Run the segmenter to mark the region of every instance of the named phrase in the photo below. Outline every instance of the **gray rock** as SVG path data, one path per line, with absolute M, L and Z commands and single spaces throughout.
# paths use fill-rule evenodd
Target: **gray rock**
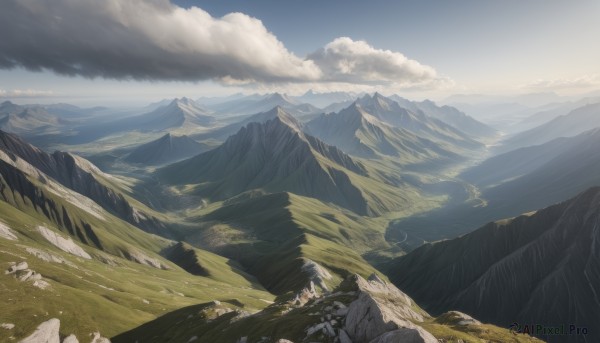
M 37 229 L 40 234 L 49 242 L 58 248 L 73 255 L 87 259 L 91 259 L 90 255 L 73 241 L 69 236 L 69 238 L 65 238 L 61 235 L 43 226 L 38 226 Z
M 60 320 L 55 318 L 54 318 L 42 323 L 41 323 L 31 335 L 24 339 L 19 342 L 21 343 L 60 343 L 59 331 L 60 327 Z
M 79 342 L 75 335 L 73 334 L 71 334 L 64 339 L 62 343 L 79 343 Z
M 14 324 L 10 323 L 2 323 L 1 325 L 0 323 L 0 327 L 4 329 L 9 330 L 13 329 L 15 326 Z
M 353 343 L 349 336 L 348 335 L 345 330 L 341 329 L 340 331 L 339 329 L 339 339 L 340 343 Z
M 13 230 L 10 228 L 5 224 L 1 222 L 0 223 L 0 237 L 5 239 L 14 241 L 18 239 Z
M 292 341 L 285 339 L 280 339 L 275 342 L 277 343 L 293 343 Z
M 98 332 L 94 332 L 93 334 L 93 338 L 91 342 L 92 343 L 111 343 L 109 339 L 101 336 L 102 335 Z
M 416 330 L 420 328 L 411 321 L 423 321 L 426 313 L 417 310 L 417 307 L 409 297 L 394 286 L 386 283 L 377 277 L 372 276 L 369 282 L 359 276 L 355 276 L 355 280 L 359 290 L 358 298 L 349 305 L 345 323 L 345 329 L 351 339 L 358 342 L 368 342 L 388 332 L 404 328 Z
M 33 271 L 29 269 L 25 269 L 25 270 L 17 272 L 16 275 L 19 281 L 23 282 L 26 281 L 32 276 L 34 272 Z
M 28 265 L 27 262 L 19 262 L 21 263 L 11 265 L 5 272 L 5 274 L 11 274 L 16 272 L 22 270 L 28 269 Z
M 430 333 L 419 327 L 413 328 L 402 328 L 389 332 L 383 334 L 375 339 L 370 341 L 370 343 L 395 343 L 399 342 L 406 343 L 438 343 L 438 340 L 432 335 Z
M 325 334 L 330 337 L 335 337 L 336 335 L 335 331 L 329 322 L 326 322 L 325 325 L 324 330 L 325 328 Z

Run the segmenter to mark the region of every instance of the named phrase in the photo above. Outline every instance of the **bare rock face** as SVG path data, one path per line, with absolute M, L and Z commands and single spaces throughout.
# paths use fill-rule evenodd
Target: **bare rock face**
M 315 285 L 314 285 L 313 281 L 310 281 L 309 285 L 296 294 L 294 298 L 292 299 L 292 303 L 299 306 L 302 306 L 308 302 L 309 300 L 314 299 L 318 297 L 318 294 L 315 289 Z
M 457 311 L 449 311 L 439 316 L 436 320 L 436 322 L 443 324 L 458 325 L 462 326 L 473 325 L 481 325 L 481 322 L 464 313 Z
M 79 246 L 73 242 L 71 238 L 66 239 L 60 235 L 53 231 L 43 226 L 38 226 L 37 229 L 42 235 L 48 241 L 58 248 L 73 255 L 87 259 L 91 259 L 91 256 Z
M 332 278 L 332 277 L 328 270 L 322 266 L 315 262 L 309 259 L 303 258 L 304 262 L 301 270 L 309 275 L 311 282 L 320 287 L 323 291 L 329 291 L 324 281 Z
M 12 241 L 18 240 L 17 236 L 15 235 L 14 231 L 5 224 L 1 222 L 0 223 L 0 238 L 3 238 L 9 240 L 14 240 Z
M 60 327 L 60 320 L 55 318 L 54 318 L 42 323 L 41 323 L 31 335 L 24 339 L 19 342 L 21 343 L 60 343 L 59 331 Z
M 368 281 L 359 276 L 355 276 L 355 280 L 359 293 L 358 298 L 349 305 L 345 323 L 345 331 L 353 342 L 370 342 L 374 340 L 378 342 L 396 342 L 390 338 L 396 336 L 401 337 L 420 337 L 421 341 L 416 338 L 406 342 L 438 342 L 435 338 L 424 330 L 410 321 L 423 321 L 425 316 L 429 316 L 423 311 L 418 309 L 416 305 L 409 297 L 394 286 L 385 282 L 374 274 Z M 393 334 L 396 331 L 401 331 Z
M 92 339 L 91 343 L 111 343 L 111 342 L 108 338 L 102 337 L 100 333 L 99 332 L 95 332 L 91 335 L 93 335 L 93 339 Z

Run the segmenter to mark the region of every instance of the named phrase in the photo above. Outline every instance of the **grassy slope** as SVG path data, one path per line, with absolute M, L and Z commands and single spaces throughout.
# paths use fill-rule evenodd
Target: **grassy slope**
M 203 257 L 208 260 L 207 268 L 215 277 L 200 277 L 192 275 L 164 260 L 160 261 L 170 266 L 171 270 L 161 270 L 131 262 L 117 257 L 111 257 L 93 248 L 83 247 L 93 256 L 103 255 L 114 261 L 116 265 L 112 266 L 101 262 L 96 259 L 88 260 L 77 258 L 56 248 L 46 241 L 33 228 L 41 223 L 40 219 L 20 211 L 4 202 L 0 202 L 0 218 L 16 232 L 20 241 L 14 242 L 0 238 L 0 265 L 6 269 L 9 262 L 27 261 L 30 268 L 40 273 L 51 285 L 51 289 L 41 290 L 32 286 L 30 282 L 19 282 L 10 275 L 0 274 L 0 288 L 3 295 L 0 299 L 0 322 L 14 323 L 17 327 L 10 331 L 0 330 L 0 341 L 7 340 L 9 336 L 20 338 L 29 334 L 41 322 L 54 317 L 61 319 L 61 334 L 75 333 L 80 339 L 99 329 L 106 337 L 114 335 L 176 309 L 216 299 L 244 305 L 249 310 L 256 310 L 266 306 L 273 296 L 240 276 L 228 265 L 227 260 L 206 252 Z M 27 253 L 24 247 L 31 247 L 51 253 L 73 263 L 70 265 L 46 262 Z

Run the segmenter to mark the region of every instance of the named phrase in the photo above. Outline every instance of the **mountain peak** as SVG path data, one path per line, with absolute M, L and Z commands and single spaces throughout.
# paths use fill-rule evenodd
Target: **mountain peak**
M 290 127 L 296 131 L 301 132 L 302 125 L 291 115 L 287 112 L 280 106 L 276 106 L 269 111 L 265 113 L 268 120 L 277 120 L 283 124 Z

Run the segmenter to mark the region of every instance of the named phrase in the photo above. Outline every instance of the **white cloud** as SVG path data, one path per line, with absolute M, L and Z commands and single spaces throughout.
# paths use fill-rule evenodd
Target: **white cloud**
M 173 4 L 168 0 L 100 0 L 55 0 L 51 2 L 35 0 L 8 0 L 3 2 L 0 14 L 0 69 L 24 68 L 35 71 L 49 70 L 64 75 L 124 80 L 181 81 L 215 80 L 226 85 L 249 85 L 332 84 L 361 85 L 365 87 L 388 86 L 397 89 L 422 89 L 443 87 L 452 83 L 450 79 L 438 77 L 434 68 L 409 59 L 399 52 L 377 49 L 363 41 L 355 41 L 346 37 L 338 38 L 305 58 L 294 55 L 257 19 L 241 13 L 231 13 L 217 19 L 198 7 L 183 8 Z
M 324 80 L 364 84 L 393 84 L 409 86 L 433 82 L 438 79 L 436 71 L 431 67 L 410 59 L 400 53 L 387 50 L 376 49 L 364 41 L 355 41 L 347 37 L 342 37 L 334 40 L 321 49 L 309 55 L 308 58 L 321 68 Z

